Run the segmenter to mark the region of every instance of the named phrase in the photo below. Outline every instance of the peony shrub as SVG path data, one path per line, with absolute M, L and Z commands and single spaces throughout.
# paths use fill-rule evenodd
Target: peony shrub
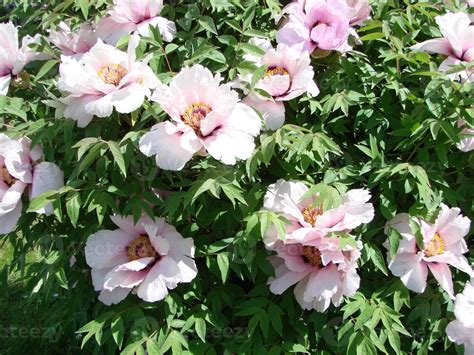
M 0 6 L 0 225 L 2 267 L 0 307 L 2 350 L 14 354 L 35 348 L 39 353 L 174 354 L 286 353 L 387 354 L 474 353 L 473 244 L 472 237 L 474 166 L 474 31 L 472 1 L 248 0 L 161 1 L 157 0 L 7 1 Z

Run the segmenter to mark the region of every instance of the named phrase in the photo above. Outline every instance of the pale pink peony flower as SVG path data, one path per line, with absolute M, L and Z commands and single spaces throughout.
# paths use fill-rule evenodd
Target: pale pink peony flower
M 94 116 L 101 117 L 107 117 L 111 115 L 114 108 L 121 113 L 129 113 L 137 109 L 143 104 L 145 97 L 150 96 L 151 90 L 160 82 L 147 64 L 152 54 L 140 62 L 136 60 L 135 50 L 139 42 L 139 36 L 133 36 L 129 42 L 128 54 L 104 43 L 99 39 L 91 49 L 80 58 L 62 56 L 62 62 L 59 69 L 61 78 L 57 85 L 59 89 L 69 95 L 60 101 L 65 104 L 64 117 L 74 119 L 79 127 L 85 127 L 90 123 Z
M 189 68 L 183 68 L 172 80 L 169 86 L 159 84 L 151 99 L 159 103 L 163 110 L 171 117 L 172 121 L 160 122 L 142 137 L 139 144 L 141 152 L 147 156 L 156 155 L 156 162 L 159 168 L 170 170 L 181 170 L 184 166 L 195 154 L 207 152 L 216 159 L 231 165 L 235 164 L 238 159 L 249 159 L 255 147 L 254 138 L 259 134 L 261 127 L 260 118 L 252 108 L 240 102 L 237 93 L 231 89 L 230 85 L 221 84 L 221 78 L 219 74 L 215 76 L 206 68 L 200 65 L 195 65 Z
M 361 24 L 366 20 L 370 18 L 371 7 L 370 6 L 368 0 L 345 0 L 346 5 L 347 3 L 349 13 L 350 21 L 350 26 L 356 26 Z M 278 23 L 284 15 L 290 14 L 296 11 L 305 11 L 306 0 L 295 0 L 286 6 L 282 11 L 281 15 L 276 18 Z
M 37 145 L 32 149 L 30 149 L 30 140 L 24 137 L 14 140 L 0 132 L 0 234 L 4 234 L 12 232 L 15 228 L 22 211 L 22 204 L 21 197 L 27 187 L 30 189 L 29 194 L 30 199 L 50 190 L 56 190 L 63 186 L 63 173 L 56 164 L 41 161 L 43 154 L 41 147 Z M 48 215 L 53 213 L 52 205 L 50 204 L 35 212 Z
M 446 330 L 449 340 L 459 345 L 464 344 L 464 354 L 469 355 L 474 354 L 474 278 L 471 278 L 471 281 L 466 284 L 462 293 L 456 295 L 454 310 L 454 312 L 456 319 L 448 324 Z
M 41 36 L 38 34 L 33 37 L 27 36 L 23 38 L 21 47 L 19 47 L 18 30 L 11 22 L 7 23 L 0 23 L 0 95 L 6 95 L 8 91 L 9 86 L 12 75 L 18 75 L 28 63 L 34 60 L 38 60 L 47 59 L 49 56 L 31 50 L 28 46 L 30 44 L 39 42 Z
M 434 225 L 419 218 L 412 218 L 413 222 L 417 223 L 420 227 L 423 239 L 424 249 L 422 250 L 418 247 L 414 233 L 409 224 L 410 216 L 404 213 L 396 215 L 387 225 L 385 230 L 387 234 L 389 227 L 396 229 L 402 235 L 397 252 L 393 259 L 388 255 L 389 268 L 394 275 L 400 277 L 405 286 L 412 291 L 420 293 L 424 292 L 427 284 L 428 269 L 430 270 L 443 289 L 454 299 L 454 295 L 452 277 L 449 265 L 474 276 L 467 260 L 463 255 L 468 249 L 464 237 L 469 232 L 470 220 L 462 216 L 458 208 L 449 208 L 443 204 Z M 389 248 L 388 240 L 385 246 Z
M 337 307 L 341 304 L 343 296 L 353 296 L 359 287 L 360 279 L 357 273 L 357 261 L 361 255 L 362 243 L 358 240 L 354 246 L 347 244 L 342 249 L 339 237 L 323 237 L 318 234 L 314 234 L 307 243 L 298 243 L 291 239 L 276 241 L 271 249 L 276 251 L 277 255 L 269 258 L 275 269 L 275 277 L 268 280 L 271 292 L 281 294 L 291 286 L 297 284 L 294 290 L 295 298 L 303 309 L 314 309 L 323 313 L 329 306 L 331 302 Z
M 463 128 L 461 132 L 461 139 L 457 146 L 458 149 L 464 152 L 468 152 L 474 150 L 474 129 L 468 128 Z M 462 120 L 458 120 L 458 126 L 461 127 L 465 126 L 466 122 Z
M 437 69 L 441 72 L 447 72 L 452 70 L 452 66 L 470 62 L 474 60 L 474 26 L 472 25 L 468 15 L 464 13 L 448 13 L 442 16 L 437 16 L 435 19 L 444 38 L 436 38 L 422 42 L 411 47 L 411 49 L 433 53 L 437 53 L 446 56 L 446 58 Z M 474 71 L 472 69 L 448 74 L 446 75 L 452 80 L 460 79 L 464 81 L 474 82 Z
M 273 226 L 263 240 L 268 250 L 275 250 L 278 254 L 270 259 L 275 268 L 275 278 L 269 278 L 270 290 L 276 294 L 281 294 L 290 286 L 297 284 L 294 290 L 295 297 L 303 309 L 315 309 L 322 312 L 328 308 L 331 302 L 336 306 L 340 305 L 343 296 L 353 296 L 359 287 L 360 279 L 357 273 L 357 261 L 361 255 L 362 243 L 348 234 L 361 224 L 370 222 L 374 216 L 373 206 L 367 202 L 371 195 L 365 190 L 351 190 L 342 196 L 340 206 L 323 211 L 323 198 L 329 197 L 318 194 L 308 195 L 309 188 L 301 182 L 279 180 L 276 184 L 270 185 L 264 198 L 264 209 L 282 214 L 290 223 L 286 228 L 286 236 L 280 237 Z
M 69 23 L 61 22 L 59 23 L 58 30 L 49 32 L 49 40 L 58 48 L 62 51 L 62 54 L 67 56 L 80 55 L 89 51 L 97 42 L 97 36 L 92 26 L 84 22 L 75 32 L 71 31 Z
M 289 13 L 288 19 L 283 26 L 277 33 L 277 42 L 296 47 L 301 50 L 305 50 L 311 53 L 316 49 L 327 50 L 336 50 L 342 52 L 347 51 L 350 47 L 347 42 L 351 29 L 350 25 L 352 15 L 346 1 L 342 0 L 308 0 L 290 4 L 285 11 Z
M 166 223 L 162 217 L 153 219 L 143 216 L 135 225 L 131 216 L 125 217 L 111 216 L 112 221 L 120 228 L 113 231 L 109 230 L 102 230 L 90 236 L 87 241 L 85 249 L 86 262 L 92 268 L 91 272 L 93 284 L 96 291 L 100 291 L 99 300 L 107 305 L 119 303 L 132 291 L 145 301 L 154 302 L 164 299 L 170 290 L 176 288 L 178 283 L 187 283 L 192 281 L 197 274 L 197 268 L 193 259 L 195 250 L 192 238 L 183 238 L 174 227 Z
M 303 182 L 278 180 L 277 183 L 270 185 L 264 198 L 264 209 L 283 214 L 285 218 L 291 222 L 291 225 L 287 226 L 287 237 L 299 242 L 304 243 L 313 238 L 315 234 L 322 236 L 335 232 L 349 232 L 362 224 L 368 223 L 374 218 L 374 209 L 372 204 L 367 202 L 371 196 L 367 190 L 363 189 L 356 189 L 350 190 L 343 195 L 339 206 L 324 211 L 322 207 L 323 200 L 317 194 L 310 196 L 305 196 L 309 189 Z M 266 242 L 271 248 L 271 243 L 279 239 L 275 231 L 267 237 Z
M 282 44 L 278 45 L 276 49 L 272 48 L 270 42 L 261 39 L 253 38 L 249 43 L 259 46 L 266 51 L 263 57 L 259 57 L 246 55 L 245 59 L 253 62 L 258 66 L 267 65 L 267 69 L 263 77 L 256 83 L 255 88 L 260 89 L 268 93 L 272 99 L 254 93 L 246 98 L 242 101 L 260 111 L 264 119 L 266 128 L 274 130 L 282 126 L 285 119 L 285 107 L 283 101 L 288 101 L 306 93 L 311 97 L 319 95 L 319 90 L 314 81 L 314 73 L 308 53 L 298 51 Z M 251 82 L 251 75 L 245 77 L 241 77 L 241 81 Z
M 176 28 L 175 23 L 157 15 L 161 12 L 163 5 L 163 0 L 114 0 L 114 5 L 113 9 L 109 11 L 109 16 L 98 22 L 97 30 L 99 37 L 109 44 L 114 45 L 118 42 L 121 37 L 132 32 L 136 31 L 143 36 L 150 36 L 149 25 L 158 29 L 163 39 L 168 42 L 172 41 L 176 34 Z
M 371 8 L 367 0 L 345 0 L 349 8 L 350 24 L 351 26 L 355 26 L 360 25 L 366 20 L 370 18 Z

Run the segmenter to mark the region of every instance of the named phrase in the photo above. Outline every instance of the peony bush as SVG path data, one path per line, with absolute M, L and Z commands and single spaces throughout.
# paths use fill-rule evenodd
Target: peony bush
M 205 0 L 201 1 L 113 0 L 26 1 L 6 0 L 0 7 L 0 224 L 1 252 L 0 335 L 3 351 L 14 354 L 35 349 L 40 353 L 172 354 L 284 354 L 288 353 L 355 354 L 474 354 L 474 246 L 472 237 L 474 166 L 474 10 L 472 1 L 352 0 Z

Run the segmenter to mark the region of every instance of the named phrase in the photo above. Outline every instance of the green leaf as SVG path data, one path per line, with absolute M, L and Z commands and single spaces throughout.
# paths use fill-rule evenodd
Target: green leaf
M 374 264 L 376 268 L 383 272 L 386 276 L 388 276 L 388 272 L 383 255 L 378 246 L 373 243 L 369 242 L 364 244 L 364 247 L 367 248 L 370 259 Z
M 371 317 L 372 317 L 374 310 L 373 306 L 369 305 L 366 305 L 361 312 L 361 313 L 357 318 L 356 322 L 354 326 L 354 330 L 357 330 L 364 326 Z
M 47 191 L 43 193 L 31 200 L 28 206 L 27 212 L 35 212 L 40 209 L 44 207 L 58 196 L 58 192 L 53 190 L 49 191 Z
M 391 258 L 395 257 L 396 254 L 398 250 L 400 242 L 403 238 L 399 231 L 397 229 L 393 228 L 389 228 L 388 232 L 388 236 L 390 247 L 389 251 Z
M 283 336 L 283 327 L 281 317 L 284 313 L 276 304 L 272 303 L 269 305 L 268 312 L 269 316 L 270 314 L 270 321 L 273 328 L 280 336 Z
M 76 333 L 83 333 L 87 332 L 82 341 L 81 346 L 81 350 L 89 339 L 93 336 L 95 336 L 98 343 L 100 344 L 100 335 L 104 326 L 106 322 L 113 314 L 113 312 L 107 312 L 100 315 L 97 319 L 93 320 L 82 327 Z
M 42 66 L 35 77 L 35 80 L 38 80 L 48 73 L 58 62 L 57 60 L 53 59 L 46 61 Z
M 268 337 L 270 320 L 267 314 L 264 310 L 261 310 L 258 314 L 259 320 L 259 324 L 263 337 L 266 338 Z
M 415 236 L 417 245 L 420 250 L 424 250 L 424 243 L 420 225 L 412 218 L 410 218 L 409 221 L 410 228 L 414 235 Z
M 219 253 L 217 256 L 217 261 L 218 265 L 221 275 L 222 282 L 225 283 L 228 276 L 229 270 L 229 253 L 227 252 L 222 252 L 224 253 Z
M 88 151 L 87 155 L 82 159 L 82 160 L 79 165 L 78 170 L 79 173 L 83 171 L 91 165 L 93 161 L 97 159 L 100 154 L 100 150 L 104 147 L 104 142 L 100 142 L 96 144 Z
M 111 321 L 111 330 L 113 338 L 119 349 L 123 348 L 122 347 L 124 336 L 124 324 L 122 319 L 120 315 Z
M 234 185 L 230 184 L 223 184 L 225 185 L 221 185 L 222 190 L 227 197 L 231 200 L 233 206 L 235 207 L 235 200 L 237 200 L 246 206 L 248 205 L 243 196 L 241 189 Z
M 257 83 L 264 75 L 268 67 L 267 65 L 262 65 L 256 70 L 252 76 L 251 82 L 250 84 L 251 88 L 255 88 L 254 87 Z
M 57 271 L 56 271 L 55 275 L 59 283 L 60 287 L 61 287 L 67 290 L 68 288 L 68 284 L 66 275 L 63 268 L 61 268 Z
M 142 344 L 144 340 L 140 340 L 128 345 L 120 354 L 123 355 L 145 355 L 145 351 Z
M 69 186 L 64 186 L 57 190 L 50 190 L 43 193 L 39 195 L 31 200 L 28 207 L 27 212 L 35 212 L 40 209 L 46 206 L 50 202 L 54 201 L 60 196 L 74 189 Z
M 92 145 L 98 143 L 100 139 L 93 137 L 88 137 L 81 140 L 72 147 L 73 148 L 78 148 L 77 157 L 78 162 L 82 157 Z
M 202 27 L 207 30 L 216 35 L 218 34 L 217 31 L 216 27 L 212 18 L 207 16 L 203 16 L 199 18 L 199 22 Z
M 87 20 L 88 16 L 89 8 L 89 0 L 75 0 L 76 4 L 80 8 L 85 19 Z
M 263 56 L 265 53 L 265 51 L 260 47 L 259 46 L 248 43 L 240 43 L 239 46 L 243 51 L 249 54 L 255 55 L 258 56 Z
M 167 353 L 165 352 L 172 348 L 172 353 L 175 354 L 181 354 L 182 350 L 182 336 L 178 331 L 174 330 L 172 330 L 169 334 L 164 343 L 161 349 L 162 354 L 163 353 Z
M 353 248 L 357 248 L 357 243 L 354 237 L 351 235 L 347 233 L 341 232 L 343 233 L 334 233 L 334 236 L 338 238 L 339 242 L 339 247 L 341 250 L 345 249 L 348 245 L 352 247 Z
M 81 200 L 80 195 L 79 193 L 75 193 L 71 198 L 66 201 L 66 208 L 67 214 L 71 221 L 71 222 L 75 228 L 79 217 L 81 206 Z
M 380 39 L 385 37 L 384 33 L 380 32 L 376 32 L 372 33 L 365 35 L 361 37 L 360 38 L 361 41 L 368 41 L 373 40 Z
M 313 202 L 313 206 L 318 206 L 318 205 L 322 206 L 324 212 L 325 211 L 340 206 L 342 200 L 338 190 L 328 185 L 323 183 L 319 183 L 319 184 L 312 186 L 305 194 L 302 198 L 308 198 L 316 195 L 315 201 Z
M 210 49 L 212 50 L 207 51 L 205 55 L 207 58 L 212 60 L 218 63 L 225 64 L 227 63 L 227 60 L 225 56 L 219 51 L 215 49 Z
M 120 149 L 120 147 L 116 142 L 112 141 L 108 141 L 107 143 L 111 152 L 112 152 L 114 159 L 120 170 L 123 176 L 125 177 L 127 176 L 127 172 L 124 158 Z
M 195 330 L 200 339 L 205 343 L 206 341 L 206 321 L 202 318 L 196 318 L 195 323 Z
M 159 344 L 156 340 L 152 338 L 148 338 L 146 342 L 146 347 L 148 355 L 149 354 L 162 354 Z

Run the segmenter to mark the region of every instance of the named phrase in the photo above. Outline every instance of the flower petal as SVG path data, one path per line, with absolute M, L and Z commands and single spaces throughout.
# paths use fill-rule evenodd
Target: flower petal
M 442 288 L 447 292 L 452 299 L 454 299 L 454 291 L 453 286 L 452 275 L 450 269 L 448 265 L 443 263 L 426 263 L 434 276 L 439 283 Z
M 94 114 L 90 113 L 85 110 L 85 105 L 91 102 L 100 98 L 100 96 L 90 95 L 86 95 L 78 97 L 71 95 L 67 97 L 60 100 L 66 107 L 64 111 L 64 117 L 73 119 L 73 120 L 77 121 L 77 126 L 81 128 L 85 127 L 92 121 Z
M 21 206 L 21 197 L 27 185 L 21 181 L 17 181 L 5 192 L 0 202 L 0 216 L 4 216 L 5 214 L 9 213 L 15 209 L 19 203 Z
M 193 156 L 198 151 L 185 149 L 181 143 L 182 137 L 182 133 L 172 122 L 162 122 L 154 126 L 151 131 L 147 133 L 140 139 L 139 146 L 141 152 L 147 156 L 156 155 L 156 165 L 162 169 L 180 171 Z
M 168 289 L 172 289 L 175 288 L 180 280 L 180 271 L 175 261 L 171 257 L 167 256 L 159 261 L 148 273 L 146 277 L 137 289 L 137 295 L 145 301 L 150 302 L 155 302 L 164 299 L 168 293 Z
M 4 95 L 3 96 L 7 95 L 11 78 L 11 76 L 12 75 L 8 74 L 7 75 L 0 77 L 0 95 Z
M 313 272 L 310 276 L 306 289 L 304 293 L 303 298 L 305 302 L 311 302 L 315 298 L 331 299 L 331 298 L 338 290 L 338 288 L 342 287 L 341 282 L 340 275 L 335 265 L 331 264 L 318 270 L 317 272 Z
M 124 216 L 114 215 L 110 217 L 110 218 L 114 224 L 115 224 L 122 230 L 126 232 L 131 235 L 138 237 L 138 236 L 146 233 L 145 229 L 140 221 L 140 220 L 135 224 L 132 216 Z
M 57 190 L 63 186 L 64 186 L 64 173 L 56 164 L 47 162 L 43 162 L 38 164 L 34 167 L 33 174 L 33 179 L 30 192 L 30 200 L 36 197 L 45 192 L 53 190 Z M 50 215 L 53 213 L 53 208 L 51 203 L 49 203 L 41 209 L 34 211 L 39 214 L 43 214 Z
M 443 241 L 446 245 L 451 245 L 459 243 L 469 233 L 470 227 L 470 222 L 469 218 L 460 215 L 460 208 L 450 208 L 444 204 L 441 204 L 441 210 L 435 222 L 436 230 L 438 234 L 442 237 Z
M 104 287 L 105 290 L 112 290 L 117 287 L 132 288 L 138 285 L 143 281 L 147 274 L 147 271 L 143 270 L 137 271 L 124 270 L 120 270 L 119 271 L 117 267 L 113 269 L 105 276 Z
M 434 39 L 431 39 L 417 44 L 411 47 L 409 47 L 413 50 L 428 52 L 433 53 L 437 53 L 449 56 L 451 53 L 451 47 L 448 41 L 444 38 L 438 38 Z
M 254 138 L 260 132 L 261 124 L 258 114 L 251 108 L 244 104 L 238 103 L 232 113 L 227 119 L 222 127 L 215 131 L 209 136 L 203 138 L 202 143 L 210 155 L 228 165 L 234 165 L 238 159 L 246 160 L 250 157 L 255 147 Z
M 131 289 L 127 288 L 117 287 L 112 290 L 102 290 L 98 297 L 99 301 L 100 301 L 106 305 L 110 305 L 119 303 L 127 297 L 131 290 Z
M 389 261 L 388 267 L 394 275 L 400 277 L 405 286 L 409 289 L 415 292 L 421 293 L 425 291 L 428 272 L 426 264 L 420 259 L 420 255 L 412 253 L 401 253 L 396 255 L 394 259 Z
M 247 96 L 242 102 L 252 107 L 260 112 L 264 120 L 265 128 L 271 130 L 275 130 L 281 127 L 285 120 L 285 107 L 283 102 L 274 102 L 266 100 L 259 99 L 253 96 Z
M 138 83 L 134 83 L 126 87 L 112 93 L 110 100 L 111 104 L 115 107 L 118 112 L 123 113 L 129 113 L 134 111 L 143 106 L 144 98 L 150 94 L 150 90 Z
M 126 248 L 129 244 L 136 236 L 127 233 L 120 230 L 111 231 L 109 230 L 102 230 L 91 235 L 86 242 L 85 250 L 86 262 L 90 267 L 99 269 L 117 266 L 118 265 L 127 263 L 129 260 Z
M 454 311 L 456 318 L 462 322 L 466 326 L 470 328 L 474 328 L 474 288 L 473 286 L 474 282 L 474 278 L 471 278 L 471 282 L 467 283 L 462 293 L 457 294 L 456 299 Z
M 18 220 L 21 215 L 22 211 L 22 203 L 20 199 L 13 209 L 6 213 L 0 215 L 0 235 L 2 234 L 6 234 L 12 232 L 15 228 L 17 224 Z

